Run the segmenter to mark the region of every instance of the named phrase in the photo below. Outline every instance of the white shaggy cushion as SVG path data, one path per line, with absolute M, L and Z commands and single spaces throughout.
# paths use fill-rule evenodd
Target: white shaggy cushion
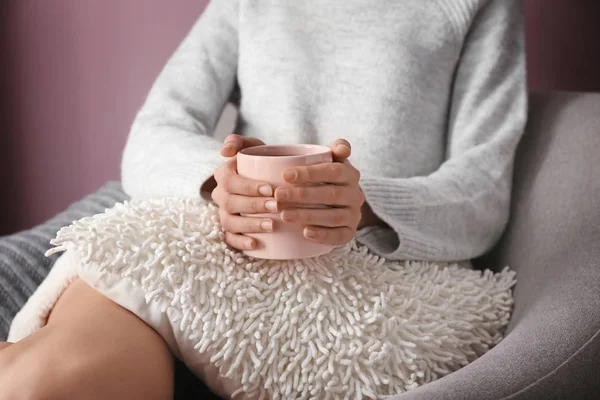
M 514 274 L 506 269 L 498 274 L 474 271 L 464 265 L 420 262 L 390 263 L 354 243 L 336 249 L 330 254 L 312 259 L 288 261 L 255 260 L 227 248 L 214 206 L 205 204 L 200 199 L 167 199 L 119 204 L 105 213 L 78 221 L 58 233 L 52 252 L 68 250 L 77 260 L 80 276 L 110 298 L 133 311 L 164 336 L 171 349 L 217 393 L 238 398 L 291 399 L 344 399 L 377 398 L 402 392 L 446 375 L 474 360 L 500 341 L 512 307 L 511 287 L 514 283 Z

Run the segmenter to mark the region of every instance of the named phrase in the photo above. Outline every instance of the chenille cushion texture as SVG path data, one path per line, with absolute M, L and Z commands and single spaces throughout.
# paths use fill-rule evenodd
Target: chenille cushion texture
M 103 213 L 81 219 L 60 230 L 49 253 L 67 251 L 78 275 L 108 297 L 132 311 L 160 333 L 177 356 L 218 395 L 240 399 L 377 399 L 409 390 L 444 376 L 470 363 L 499 342 L 509 321 L 513 303 L 511 289 L 515 282 L 515 274 L 507 268 L 498 273 L 472 270 L 469 263 L 391 262 L 377 256 L 355 242 L 336 248 L 329 254 L 314 258 L 284 261 L 252 259 L 226 246 L 216 207 L 197 199 L 164 198 L 120 203 Z

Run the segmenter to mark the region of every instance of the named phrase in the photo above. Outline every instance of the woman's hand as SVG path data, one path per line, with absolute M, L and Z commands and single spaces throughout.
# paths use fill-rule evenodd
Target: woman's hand
M 221 150 L 221 156 L 233 157 L 216 170 L 214 176 L 217 185 L 212 192 L 212 199 L 218 205 L 220 221 L 226 233 L 225 240 L 228 245 L 239 250 L 250 250 L 256 247 L 256 240 L 243 234 L 248 233 L 270 232 L 273 228 L 273 221 L 269 218 L 256 218 L 239 216 L 240 213 L 252 214 L 277 212 L 277 203 L 273 197 L 273 188 L 269 183 L 244 178 L 237 174 L 237 167 L 235 155 L 242 149 L 264 144 L 260 139 L 243 137 L 238 135 L 228 135 Z
M 335 162 L 291 168 L 283 172 L 283 179 L 291 185 L 277 188 L 275 192 L 275 198 L 282 208 L 281 217 L 284 222 L 298 222 L 305 225 L 303 233 L 307 239 L 326 244 L 339 245 L 347 243 L 355 237 L 357 228 L 361 220 L 361 208 L 365 200 L 364 196 L 359 186 L 360 172 L 347 160 L 351 152 L 350 144 L 346 141 L 341 139 L 334 142 L 331 146 Z M 326 205 L 330 207 L 324 209 L 304 208 L 317 205 Z

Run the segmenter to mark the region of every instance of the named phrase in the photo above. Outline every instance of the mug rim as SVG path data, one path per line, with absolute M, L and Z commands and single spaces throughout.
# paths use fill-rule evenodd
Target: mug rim
M 263 158 L 267 157 L 270 159 L 290 159 L 306 157 L 306 156 L 323 155 L 330 154 L 332 151 L 330 147 L 320 145 L 310 144 L 280 144 L 276 145 L 262 145 L 245 148 L 238 152 L 238 155 L 253 158 Z M 303 148 L 309 150 L 313 150 L 304 154 L 292 155 L 275 155 L 253 154 L 254 152 L 269 149 L 277 149 L 290 148 L 288 147 Z

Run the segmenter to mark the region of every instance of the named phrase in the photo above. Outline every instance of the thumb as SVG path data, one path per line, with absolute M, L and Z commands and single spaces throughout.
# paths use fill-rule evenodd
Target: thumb
M 343 139 L 338 139 L 329 146 L 332 150 L 334 162 L 335 161 L 341 162 L 350 157 L 351 153 L 351 145 L 347 140 Z
M 250 137 L 245 137 L 240 135 L 234 134 L 230 134 L 225 140 L 222 148 L 220 152 L 222 156 L 227 157 L 233 157 L 242 149 L 255 146 L 264 145 L 264 142 L 256 138 Z

